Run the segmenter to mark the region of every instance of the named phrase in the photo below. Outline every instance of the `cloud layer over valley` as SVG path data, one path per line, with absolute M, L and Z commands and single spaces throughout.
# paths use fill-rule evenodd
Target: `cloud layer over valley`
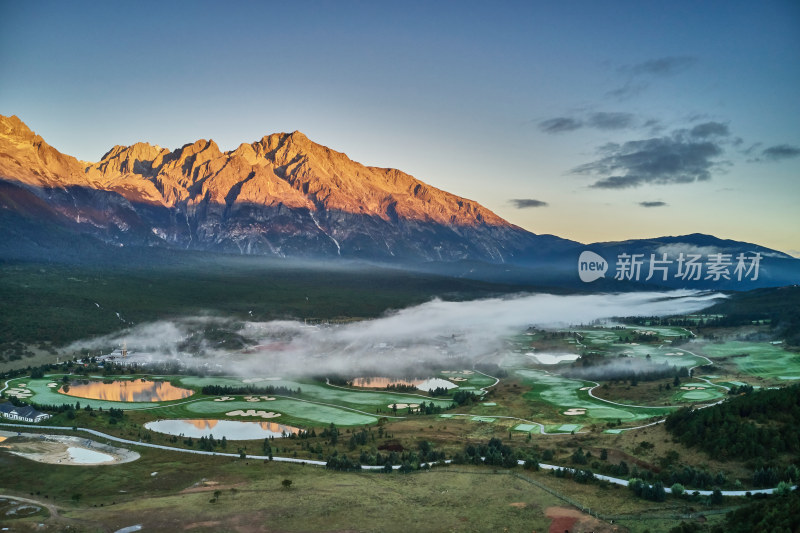
M 142 324 L 116 334 L 75 343 L 66 348 L 67 353 L 95 353 L 126 343 L 129 350 L 139 358 L 156 361 L 174 359 L 191 366 L 204 366 L 223 373 L 241 375 L 305 375 L 373 373 L 411 375 L 428 367 L 457 363 L 491 362 L 494 355 L 502 353 L 508 338 L 530 327 L 551 328 L 590 323 L 596 320 L 625 316 L 647 316 L 689 313 L 705 308 L 724 296 L 718 294 L 687 291 L 576 295 L 524 294 L 509 297 L 457 302 L 436 300 L 394 312 L 378 319 L 340 324 L 310 325 L 295 321 L 247 322 L 225 318 L 197 317 Z

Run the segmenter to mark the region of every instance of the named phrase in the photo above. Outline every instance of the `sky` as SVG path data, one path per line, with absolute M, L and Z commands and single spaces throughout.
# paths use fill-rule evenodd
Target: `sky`
M 795 0 L 754 2 L 728 1 L 416 2 L 329 1 L 257 2 L 0 2 L 0 115 L 16 115 L 55 148 L 86 161 L 97 161 L 113 146 L 143 141 L 174 149 L 198 139 L 214 139 L 224 151 L 274 132 L 301 131 L 313 140 L 368 165 L 397 168 L 435 187 L 479 202 L 511 222 L 537 234 L 553 234 L 585 243 L 699 233 L 756 243 L 800 256 L 800 4 Z

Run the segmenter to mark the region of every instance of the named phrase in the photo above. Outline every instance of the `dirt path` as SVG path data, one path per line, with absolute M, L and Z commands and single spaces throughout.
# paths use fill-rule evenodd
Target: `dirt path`
M 581 512 L 576 509 L 568 507 L 548 507 L 545 512 L 546 517 L 552 519 L 549 529 L 549 533 L 586 533 L 590 532 L 597 533 L 626 533 L 628 529 L 619 526 L 613 525 Z

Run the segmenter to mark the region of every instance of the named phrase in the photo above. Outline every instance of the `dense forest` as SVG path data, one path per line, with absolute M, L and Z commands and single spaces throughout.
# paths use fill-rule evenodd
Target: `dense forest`
M 683 522 L 670 530 L 670 533 L 748 533 L 759 532 L 782 533 L 794 533 L 800 531 L 800 494 L 797 490 L 774 497 L 761 499 L 728 513 L 724 524 L 711 526 L 697 522 Z
M 683 408 L 668 416 L 665 425 L 666 429 L 684 445 L 698 447 L 717 458 L 724 460 L 734 458 L 746 460 L 754 459 L 775 460 L 782 453 L 800 454 L 800 384 L 784 388 L 756 391 L 733 398 L 726 402 L 702 409 Z

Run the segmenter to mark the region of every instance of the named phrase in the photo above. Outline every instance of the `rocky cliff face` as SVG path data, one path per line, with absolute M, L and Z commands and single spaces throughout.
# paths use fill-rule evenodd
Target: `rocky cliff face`
M 112 147 L 98 163 L 87 163 L 57 152 L 16 117 L 0 117 L 0 176 L 11 186 L 18 186 L 51 208 L 72 231 L 91 234 L 109 243 L 180 247 L 238 253 L 289 256 L 336 256 L 412 260 L 447 260 L 470 259 L 495 262 L 519 262 L 574 243 L 549 236 L 539 237 L 510 224 L 476 202 L 436 189 L 398 170 L 364 166 L 335 151 L 315 143 L 300 132 L 273 134 L 229 152 L 222 152 L 213 140 L 200 140 L 172 151 L 145 143 Z M 4 208 L 19 211 L 26 203 L 23 192 L 15 192 L 13 203 L 8 192 L 2 198 Z

